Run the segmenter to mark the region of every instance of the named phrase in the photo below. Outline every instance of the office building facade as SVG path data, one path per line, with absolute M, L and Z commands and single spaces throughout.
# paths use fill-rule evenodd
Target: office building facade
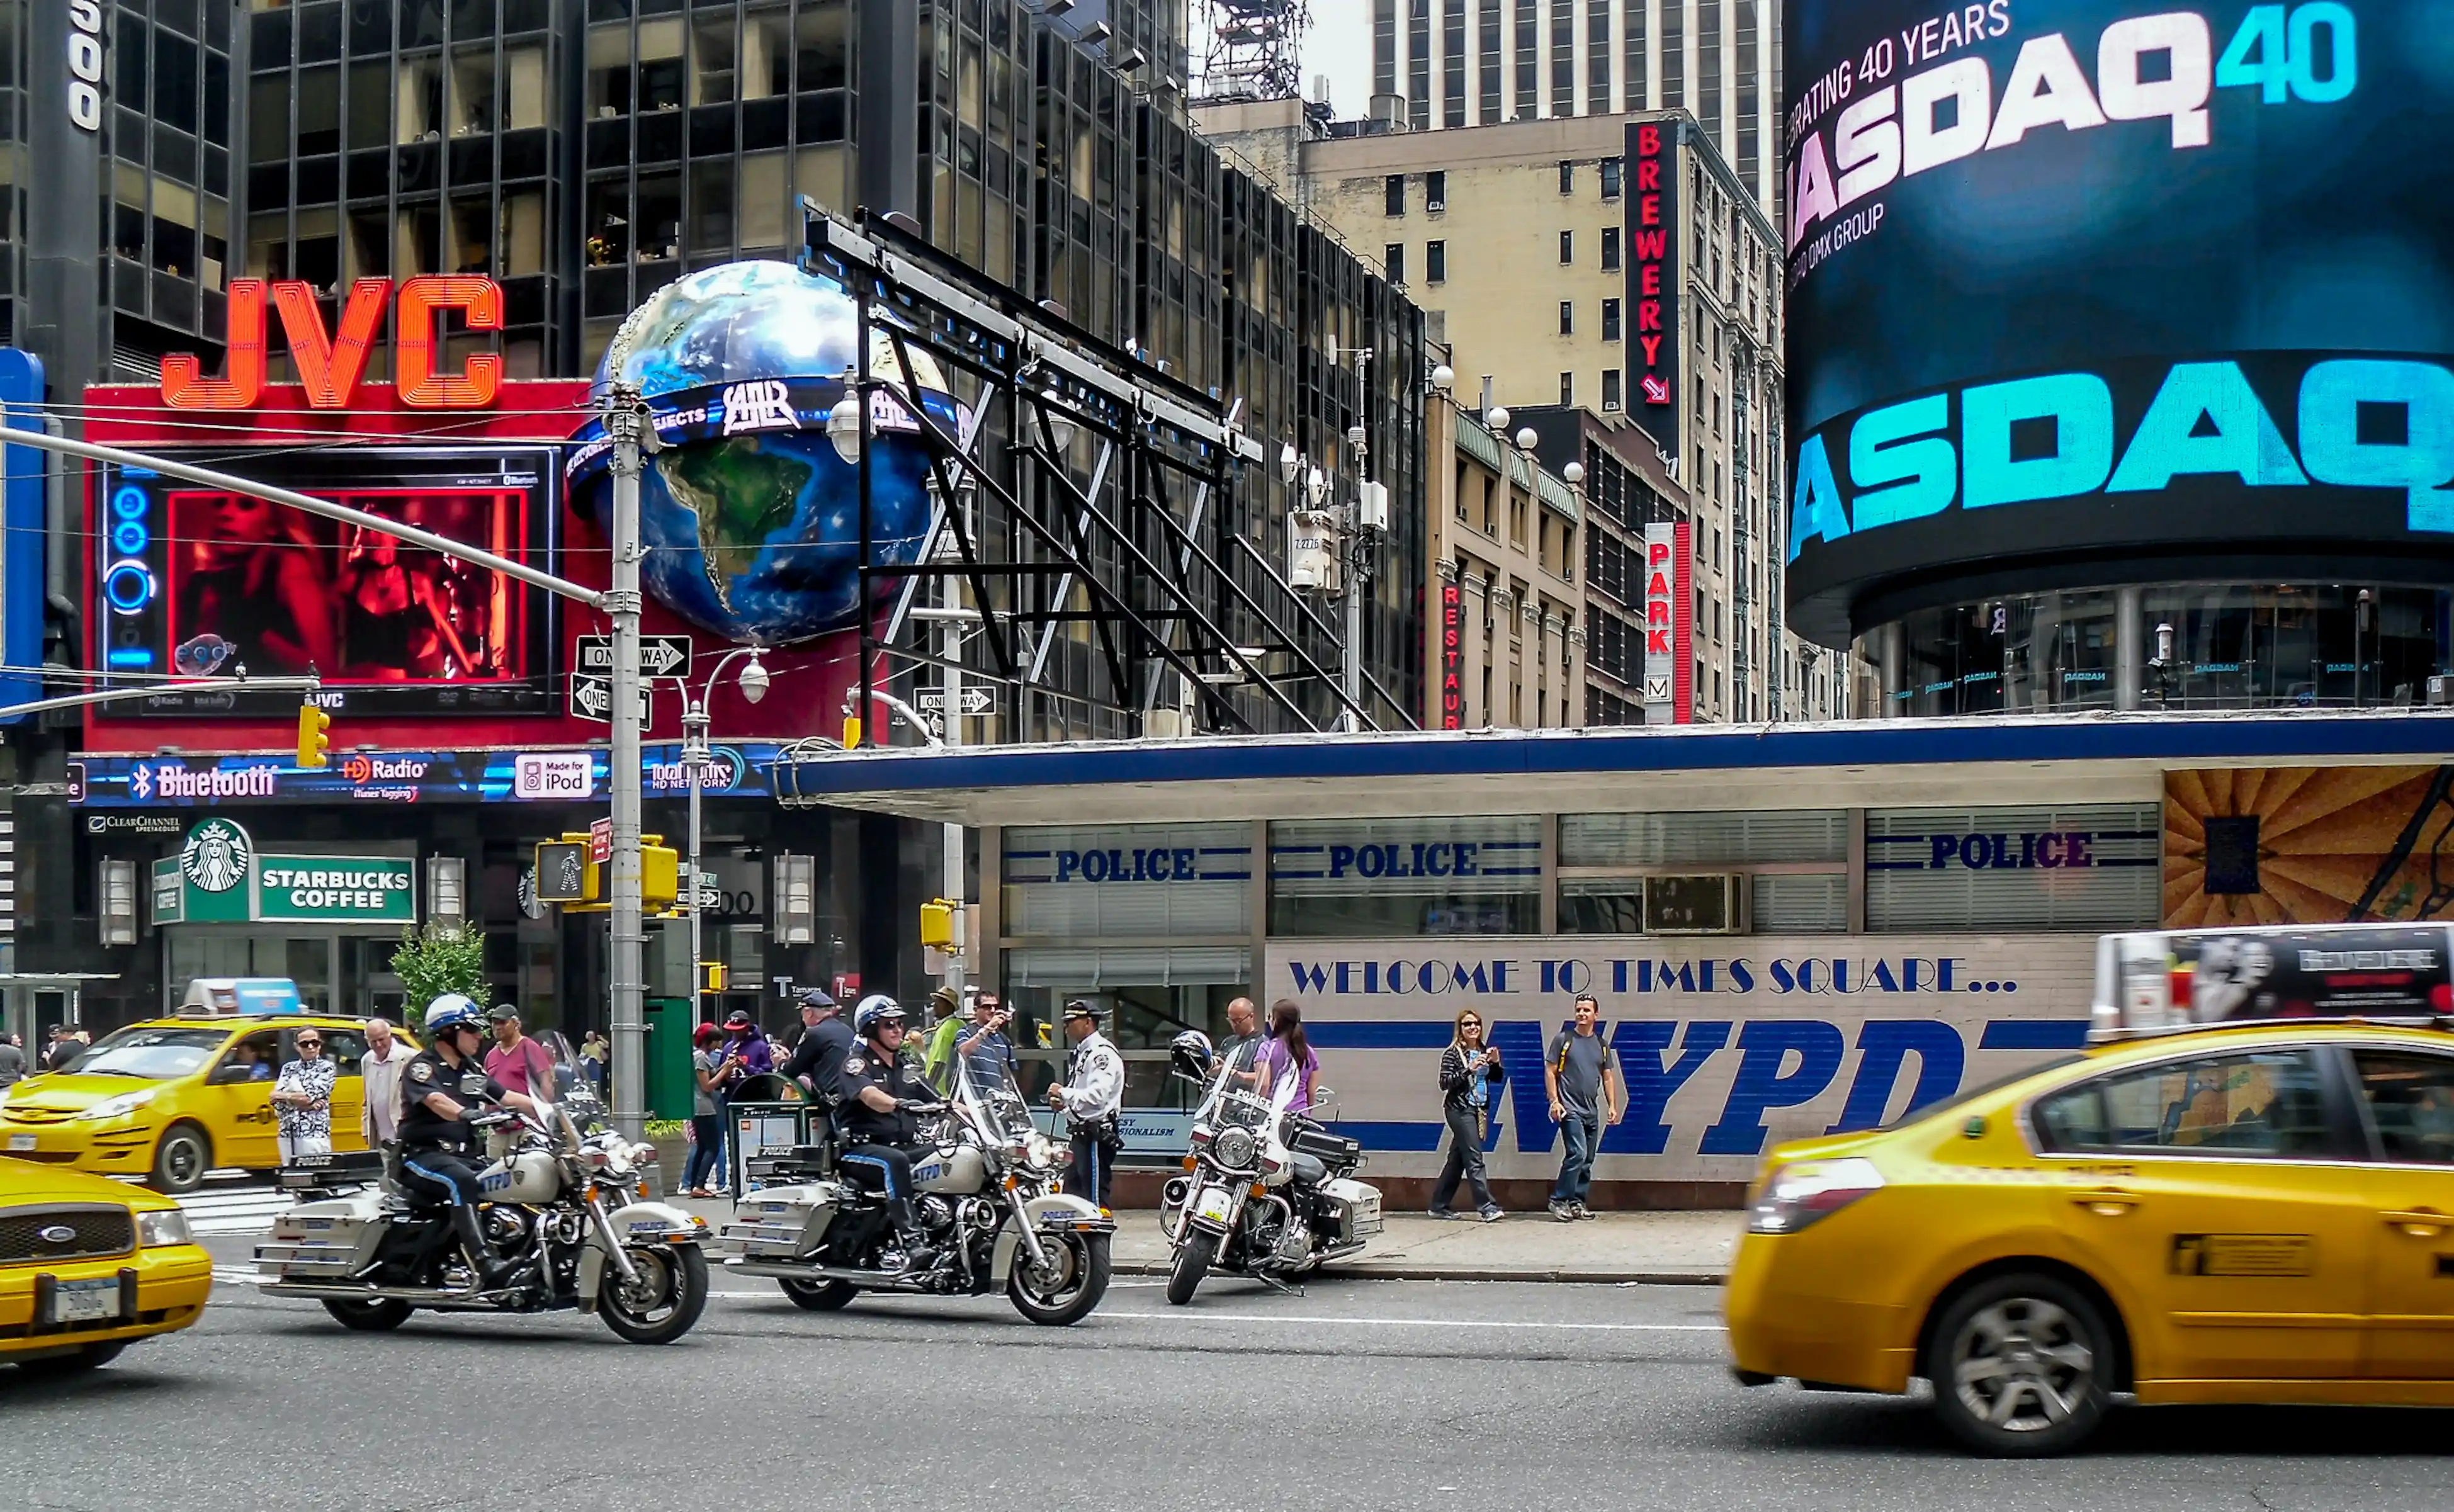
M 1439 131 L 1530 120 L 1682 109 L 1695 117 L 1759 206 L 1770 212 L 1780 200 L 1780 0 L 1372 0 L 1375 116 L 1418 131 Z

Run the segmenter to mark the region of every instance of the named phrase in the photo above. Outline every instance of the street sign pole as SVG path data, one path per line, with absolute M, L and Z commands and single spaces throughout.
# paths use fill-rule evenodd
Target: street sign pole
M 646 407 L 636 390 L 618 385 L 612 393 L 605 423 L 614 442 L 611 586 L 605 600 L 612 632 L 610 762 L 614 847 L 610 898 L 611 964 L 612 1115 L 616 1131 L 630 1140 L 644 1137 L 644 944 L 642 850 L 641 686 L 639 661 L 641 597 L 640 480 L 653 436 Z

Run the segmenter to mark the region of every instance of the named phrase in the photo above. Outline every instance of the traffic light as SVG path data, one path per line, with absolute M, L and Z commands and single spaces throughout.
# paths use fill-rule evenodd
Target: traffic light
M 957 949 L 955 912 L 960 905 L 947 898 L 936 898 L 922 903 L 919 908 L 919 942 L 925 947 L 951 953 Z
M 726 964 L 719 962 L 701 962 L 702 979 L 702 992 L 709 994 L 720 994 L 727 990 L 729 982 L 729 970 Z
M 844 717 L 842 747 L 847 751 L 859 749 L 863 736 L 862 720 L 858 715 L 848 715 Z
M 328 766 L 331 747 L 329 732 L 332 721 L 329 714 L 312 703 L 302 703 L 297 723 L 296 764 L 300 769 L 320 769 Z

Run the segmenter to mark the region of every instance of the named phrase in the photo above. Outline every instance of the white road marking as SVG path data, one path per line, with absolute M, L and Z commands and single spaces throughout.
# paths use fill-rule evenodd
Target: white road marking
M 180 1207 L 189 1215 L 191 1230 L 200 1235 L 228 1235 L 271 1232 L 273 1219 L 293 1205 L 295 1199 L 290 1194 L 271 1190 L 257 1189 L 227 1192 L 198 1192 L 177 1199 Z
M 1223 1314 L 1208 1312 L 1132 1313 L 1102 1311 L 1096 1317 L 1138 1320 L 1181 1320 L 1258 1323 L 1384 1327 L 1464 1328 L 1619 1332 L 1723 1333 L 1720 1324 L 1635 1323 L 1350 1317 L 1298 1315 Z

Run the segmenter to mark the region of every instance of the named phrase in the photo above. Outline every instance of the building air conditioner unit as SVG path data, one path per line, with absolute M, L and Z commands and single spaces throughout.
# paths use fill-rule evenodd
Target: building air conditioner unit
M 1739 873 L 1645 877 L 1642 897 L 1643 928 L 1646 935 L 1731 935 L 1746 933 L 1747 877 Z

